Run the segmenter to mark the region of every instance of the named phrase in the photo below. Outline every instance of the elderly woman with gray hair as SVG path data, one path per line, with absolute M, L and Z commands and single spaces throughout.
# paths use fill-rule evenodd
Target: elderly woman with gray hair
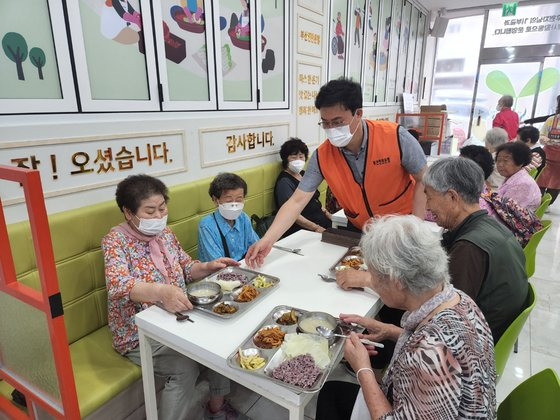
M 406 310 L 401 322 L 402 328 L 360 316 L 341 314 L 340 318 L 347 322 L 355 322 L 367 328 L 368 334 L 352 334 L 345 347 L 345 357 L 354 369 L 361 388 L 357 394 L 351 416 L 348 409 L 337 406 L 337 399 L 321 392 L 316 419 L 350 418 L 356 420 L 375 418 L 388 419 L 420 418 L 441 419 L 470 418 L 494 418 L 496 410 L 495 389 L 496 376 L 491 332 L 481 311 L 466 294 L 454 288 L 450 283 L 447 256 L 437 236 L 420 219 L 410 216 L 390 216 L 375 220 L 368 226 L 360 244 L 372 279 L 370 287 L 378 293 L 385 305 Z M 375 350 L 362 345 L 360 338 L 396 340 L 397 344 L 393 357 L 380 386 L 377 382 L 371 367 L 370 354 L 375 355 Z M 327 383 L 332 392 L 332 387 L 348 388 L 353 384 Z M 348 394 L 346 390 L 339 390 L 338 395 Z
M 489 130 L 487 132 L 484 139 L 485 146 L 489 151 L 491 153 L 494 160 L 496 159 L 496 150 L 499 146 L 508 142 L 508 133 L 502 128 L 497 127 Z M 505 181 L 505 177 L 500 174 L 495 167 L 492 173 L 487 180 L 487 184 L 489 188 L 496 189 L 500 187 L 503 183 Z

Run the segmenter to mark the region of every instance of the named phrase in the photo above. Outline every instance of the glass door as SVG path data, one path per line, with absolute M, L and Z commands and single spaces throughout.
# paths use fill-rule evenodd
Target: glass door
M 537 91 L 541 76 L 542 61 L 536 61 L 510 63 L 499 62 L 482 64 L 479 69 L 474 108 L 471 119 L 471 126 L 470 135 L 483 141 L 485 134 L 492 126 L 492 122 L 497 113 L 496 107 L 499 99 L 506 94 L 512 96 L 514 101 L 512 109 L 519 115 L 520 122 L 531 117 L 537 96 Z

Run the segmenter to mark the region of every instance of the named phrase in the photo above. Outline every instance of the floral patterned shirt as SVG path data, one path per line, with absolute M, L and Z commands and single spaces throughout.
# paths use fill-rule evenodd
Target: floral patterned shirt
M 134 285 L 140 282 L 155 283 L 166 283 L 165 277 L 156 267 L 152 261 L 148 242 L 126 236 L 118 231 L 112 230 L 102 239 L 102 248 L 104 257 L 106 282 L 108 293 L 108 324 L 113 336 L 113 346 L 119 353 L 124 354 L 138 346 L 138 334 L 134 319 L 137 313 L 151 306 L 151 302 L 138 303 L 131 300 L 129 294 Z M 174 256 L 174 262 L 172 267 L 164 255 L 164 263 L 167 269 L 171 284 L 184 288 L 191 279 L 190 270 L 195 261 L 184 251 L 173 232 L 167 226 L 159 235 L 164 245 L 170 254 Z

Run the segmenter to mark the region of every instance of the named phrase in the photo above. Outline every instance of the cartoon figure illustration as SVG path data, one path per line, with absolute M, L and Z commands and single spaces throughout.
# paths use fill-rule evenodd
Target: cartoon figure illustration
M 360 39 L 362 23 L 361 11 L 359 7 L 356 7 L 355 11 L 354 9 L 355 21 L 354 41 L 354 45 L 358 44 L 356 45 L 360 48 Z
M 180 5 L 173 5 L 170 9 L 170 15 L 180 28 L 186 31 L 196 33 L 203 33 L 205 29 L 205 18 L 203 0 L 181 0 Z
M 380 70 L 386 70 L 387 66 L 388 55 L 389 47 L 389 43 L 391 28 L 391 18 L 390 16 L 386 18 L 385 29 L 382 41 L 382 50 L 380 53 Z
M 244 10 L 241 12 L 239 20 L 235 27 L 235 33 L 237 38 L 241 40 L 250 40 L 250 18 L 249 5 L 248 0 L 239 0 Z
M 368 25 L 370 30 L 373 30 L 374 28 L 372 20 L 372 10 L 371 1 L 368 5 Z
M 334 55 L 338 54 L 338 59 L 344 59 L 344 38 L 343 40 L 344 32 L 342 27 L 341 16 L 340 10 L 337 14 L 337 18 L 335 28 L 335 35 L 331 41 L 331 46 L 332 54 Z
M 371 49 L 369 55 L 369 63 L 370 67 L 374 72 L 375 70 L 376 65 L 377 47 L 377 34 L 375 31 L 372 36 L 372 40 Z
M 106 0 L 101 15 L 101 33 L 106 37 L 122 44 L 132 44 L 137 43 L 140 39 L 139 31 L 143 30 L 141 16 L 132 6 L 127 0 Z

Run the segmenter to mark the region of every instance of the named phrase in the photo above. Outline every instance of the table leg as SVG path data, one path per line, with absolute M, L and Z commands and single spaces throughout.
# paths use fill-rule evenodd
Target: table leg
M 157 407 L 155 385 L 153 365 L 152 350 L 149 340 L 139 328 L 138 332 L 139 338 L 139 345 L 141 360 L 143 387 L 145 403 L 146 417 L 148 420 L 157 419 Z
M 288 407 L 289 411 L 289 420 L 304 420 L 304 415 L 305 405 L 301 406 L 292 406 Z

